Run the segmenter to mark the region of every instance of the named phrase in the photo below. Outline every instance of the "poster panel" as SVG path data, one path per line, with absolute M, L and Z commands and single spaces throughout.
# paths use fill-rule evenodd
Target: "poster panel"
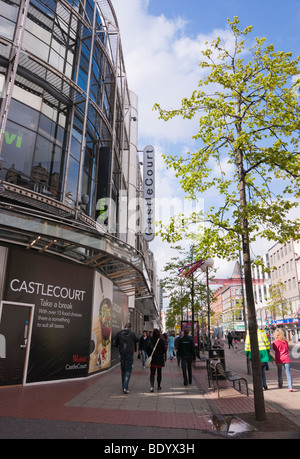
M 35 304 L 35 311 L 33 321 L 31 343 L 27 377 L 26 383 L 65 379 L 86 376 L 88 372 L 91 322 L 91 312 L 93 285 L 93 270 L 74 263 L 57 259 L 46 254 L 41 254 L 20 249 L 9 249 L 5 287 L 5 299 L 11 301 Z
M 118 331 L 124 327 L 126 318 L 128 314 L 128 303 L 127 296 L 115 287 L 111 281 L 96 271 L 94 274 L 94 291 L 92 315 L 92 325 L 91 336 L 90 355 L 89 374 L 97 372 L 108 368 L 118 362 L 118 350 L 112 344 L 115 336 Z
M 111 361 L 111 332 L 112 328 L 111 309 L 113 293 L 113 285 L 111 281 L 95 271 L 94 274 L 94 292 L 92 314 L 92 324 L 91 335 L 90 352 L 89 373 L 93 373 L 110 367 Z

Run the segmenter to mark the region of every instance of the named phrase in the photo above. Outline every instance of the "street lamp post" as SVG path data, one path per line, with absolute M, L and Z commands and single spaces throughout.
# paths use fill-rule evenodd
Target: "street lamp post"
M 210 301 L 209 290 L 209 286 L 208 269 L 213 267 L 214 263 L 214 260 L 208 257 L 200 267 L 203 272 L 206 272 L 206 276 L 207 294 L 207 299 L 208 319 L 208 341 L 209 349 L 211 345 L 210 334 Z

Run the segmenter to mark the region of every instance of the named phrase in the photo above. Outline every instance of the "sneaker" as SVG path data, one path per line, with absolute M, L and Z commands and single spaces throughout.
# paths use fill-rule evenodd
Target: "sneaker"
M 289 388 L 288 390 L 289 392 L 293 392 L 293 388 Z
M 268 390 L 268 387 L 267 386 L 263 386 L 264 390 Z
M 161 386 L 158 386 L 157 389 L 160 390 L 161 390 Z
M 129 390 L 125 389 L 123 389 L 123 393 L 125 394 L 129 394 Z
M 150 389 L 150 392 L 154 392 L 154 388 L 152 386 Z

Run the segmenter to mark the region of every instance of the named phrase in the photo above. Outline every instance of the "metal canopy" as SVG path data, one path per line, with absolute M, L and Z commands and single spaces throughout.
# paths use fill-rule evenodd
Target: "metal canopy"
M 153 295 L 152 288 L 142 254 L 132 247 L 112 235 L 100 231 L 93 220 L 81 213 L 52 199 L 4 182 L 0 182 L 0 241 L 9 244 L 14 244 L 22 246 L 29 250 L 34 250 L 60 256 L 96 269 L 108 278 L 126 294 L 136 298 Z M 33 200 L 37 209 L 31 207 Z M 52 213 L 48 212 L 52 206 Z

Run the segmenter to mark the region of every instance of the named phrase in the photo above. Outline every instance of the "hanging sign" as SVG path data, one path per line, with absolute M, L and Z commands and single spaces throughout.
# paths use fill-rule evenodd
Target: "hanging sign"
M 144 148 L 143 153 L 143 186 L 144 208 L 144 229 L 143 227 L 144 239 L 148 242 L 153 240 L 155 236 L 155 151 L 153 146 L 148 145 Z

